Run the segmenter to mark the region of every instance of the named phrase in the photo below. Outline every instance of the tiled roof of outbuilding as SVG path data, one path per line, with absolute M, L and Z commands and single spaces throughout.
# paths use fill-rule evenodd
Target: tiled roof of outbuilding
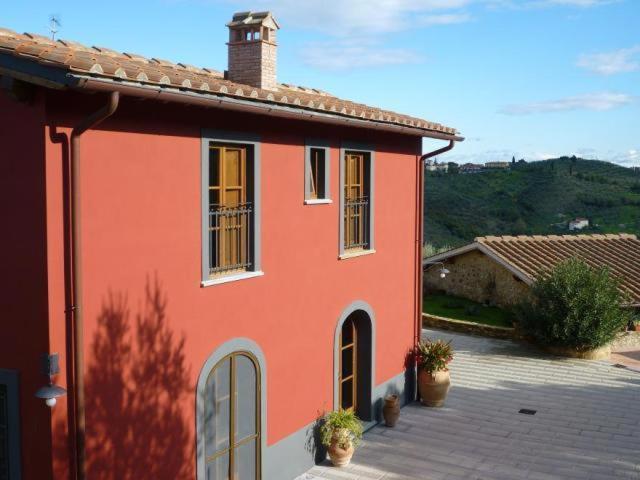
M 621 289 L 631 297 L 631 303 L 640 305 L 640 240 L 633 234 L 609 234 L 603 235 L 595 234 L 593 235 L 572 235 L 496 236 L 478 237 L 473 244 L 430 257 L 426 261 L 441 260 L 465 253 L 476 248 L 491 256 L 510 268 L 518 272 L 531 281 L 540 274 L 549 270 L 559 263 L 572 257 L 577 257 L 594 267 L 607 266 L 613 275 L 621 280 Z
M 319 90 L 280 84 L 277 91 L 266 90 L 232 82 L 225 79 L 222 73 L 213 69 L 196 67 L 188 64 L 176 63 L 157 58 L 149 58 L 129 52 L 123 53 L 101 47 L 89 47 L 75 42 L 64 40 L 55 41 L 43 36 L 29 33 L 19 34 L 11 30 L 0 28 L 0 54 L 7 54 L 43 65 L 63 70 L 71 74 L 136 83 L 141 85 L 173 88 L 196 93 L 211 94 L 316 111 L 331 114 L 418 129 L 426 132 L 434 132 L 454 137 L 458 133 L 455 129 L 421 119 L 337 98 Z

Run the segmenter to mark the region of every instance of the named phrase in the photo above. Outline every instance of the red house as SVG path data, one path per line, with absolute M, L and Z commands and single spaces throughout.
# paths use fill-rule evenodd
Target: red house
M 269 13 L 237 13 L 229 24 L 229 66 L 224 72 L 0 29 L 0 193 L 3 218 L 0 374 L 0 479 L 52 479 L 294 479 L 322 456 L 314 437 L 317 416 L 332 409 L 353 408 L 368 425 L 379 420 L 381 397 L 390 392 L 401 393 L 404 402 L 412 401 L 411 368 L 405 368 L 405 357 L 419 336 L 423 162 L 433 154 L 421 155 L 423 136 L 449 142 L 438 154 L 462 140 L 453 128 L 336 98 L 322 91 L 276 82 L 276 21 Z M 52 409 L 34 394 L 50 381 L 67 391 Z M 40 397 L 59 395 L 50 389 L 39 393 Z

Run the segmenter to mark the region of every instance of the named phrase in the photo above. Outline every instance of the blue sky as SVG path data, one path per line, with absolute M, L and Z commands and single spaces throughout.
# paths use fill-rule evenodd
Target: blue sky
M 441 160 L 468 161 L 510 160 L 512 155 L 532 160 L 565 154 L 605 159 L 629 166 L 640 166 L 640 0 L 162 0 L 58 1 L 31 0 L 4 4 L 0 18 L 0 26 L 47 35 L 49 14 L 57 14 L 61 21 L 60 38 L 224 70 L 226 66 L 226 23 L 234 11 L 270 9 L 280 22 L 278 77 L 280 81 L 319 88 L 341 97 L 425 118 L 458 128 L 467 140 Z M 425 142 L 425 149 L 438 144 Z

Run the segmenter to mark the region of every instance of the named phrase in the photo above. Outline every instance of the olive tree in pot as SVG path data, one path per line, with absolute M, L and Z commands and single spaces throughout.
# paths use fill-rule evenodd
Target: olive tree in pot
M 422 405 L 433 407 L 439 407 L 443 405 L 450 387 L 450 377 L 448 365 L 453 358 L 453 350 L 451 346 L 451 342 L 445 342 L 442 340 L 431 340 L 427 339 L 419 343 L 416 349 L 416 359 L 418 371 L 418 388 Z
M 363 424 L 352 410 L 338 410 L 326 414 L 321 429 L 321 438 L 323 445 L 327 447 L 329 456 L 334 466 L 344 466 L 348 465 L 353 455 L 355 449 L 361 440 L 363 433 Z
M 553 353 L 575 357 L 595 359 L 609 357 L 609 344 L 628 323 L 631 317 L 630 311 L 622 307 L 627 301 L 620 289 L 620 281 L 611 275 L 607 267 L 595 268 L 575 257 L 560 263 L 551 270 L 538 277 L 532 287 L 531 298 L 516 308 L 516 314 L 522 329 L 540 345 Z

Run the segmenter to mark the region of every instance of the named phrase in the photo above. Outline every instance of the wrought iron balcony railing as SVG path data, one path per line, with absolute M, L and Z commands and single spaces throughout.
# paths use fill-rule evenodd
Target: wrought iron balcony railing
M 209 205 L 209 272 L 212 277 L 251 269 L 253 260 L 252 255 L 252 240 L 253 208 L 251 202 L 234 206 Z
M 369 248 L 369 201 L 368 197 L 359 197 L 357 198 L 348 198 L 345 200 L 344 219 L 344 246 L 345 250 L 356 249 L 364 249 Z

